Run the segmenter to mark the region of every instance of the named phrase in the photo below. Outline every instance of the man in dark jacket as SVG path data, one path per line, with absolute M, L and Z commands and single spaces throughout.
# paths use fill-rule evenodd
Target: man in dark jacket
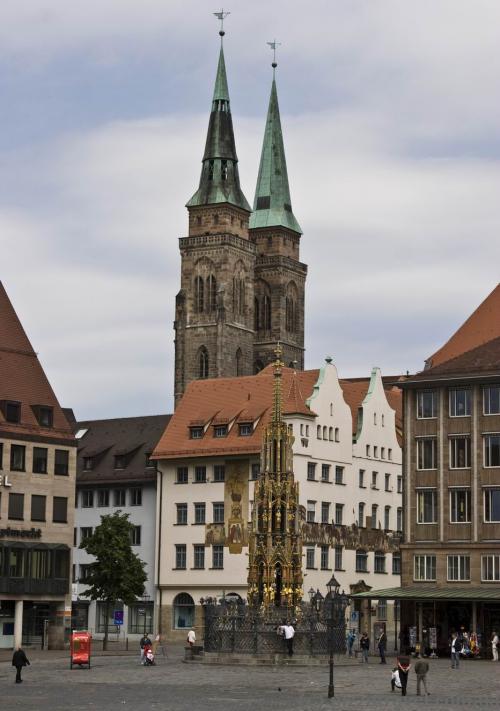
M 362 653 L 362 658 L 363 662 L 368 663 L 368 656 L 370 645 L 370 640 L 366 632 L 363 632 L 360 641 L 360 646 Z
M 16 676 L 15 683 L 22 683 L 21 672 L 22 668 L 27 665 L 31 665 L 25 653 L 20 646 L 15 651 L 13 655 L 12 662 L 12 666 L 16 667 Z
M 386 664 L 385 654 L 387 639 L 386 635 L 385 630 L 382 630 L 378 639 L 378 647 L 380 658 L 380 664 Z
M 401 684 L 402 696 L 407 696 L 407 683 L 409 670 L 411 665 L 409 657 L 405 656 L 399 656 L 397 662 L 397 668 L 399 673 L 399 677 Z

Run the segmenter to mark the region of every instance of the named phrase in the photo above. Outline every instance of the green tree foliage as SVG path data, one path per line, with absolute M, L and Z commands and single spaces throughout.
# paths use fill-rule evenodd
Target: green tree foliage
M 89 566 L 86 578 L 82 582 L 89 587 L 80 594 L 93 600 L 100 600 L 106 603 L 105 618 L 107 623 L 110 611 L 117 601 L 122 601 L 127 605 L 133 604 L 144 592 L 144 584 L 147 578 L 145 571 L 145 564 L 131 549 L 131 537 L 134 526 L 128 521 L 129 515 L 117 511 L 112 514 L 102 516 L 100 525 L 95 528 L 93 535 L 84 539 L 80 544 L 80 548 L 96 558 Z M 106 650 L 108 638 L 108 629 L 106 625 L 103 647 Z

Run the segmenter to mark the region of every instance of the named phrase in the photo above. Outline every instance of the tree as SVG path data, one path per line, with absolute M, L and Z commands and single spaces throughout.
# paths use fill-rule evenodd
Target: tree
M 147 578 L 145 570 L 145 564 L 131 549 L 131 537 L 134 526 L 128 521 L 129 515 L 117 511 L 113 514 L 101 516 L 101 522 L 92 535 L 84 539 L 79 547 L 95 557 L 95 562 L 90 564 L 85 579 L 81 581 L 89 587 L 80 594 L 93 600 L 105 601 L 105 617 L 106 623 L 103 644 L 103 649 L 107 649 L 108 635 L 108 622 L 110 610 L 116 601 L 120 600 L 127 605 L 133 604 L 144 592 L 144 584 Z

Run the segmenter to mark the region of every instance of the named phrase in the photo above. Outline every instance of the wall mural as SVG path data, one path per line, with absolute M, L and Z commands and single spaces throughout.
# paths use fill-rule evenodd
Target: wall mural
M 302 530 L 303 544 L 330 545 L 341 545 L 348 549 L 354 550 L 358 549 L 373 550 L 379 550 L 385 552 L 398 552 L 402 537 L 397 532 L 386 532 L 380 529 L 362 528 L 353 523 L 351 526 L 302 522 Z
M 230 461 L 225 463 L 224 508 L 225 524 L 207 524 L 205 528 L 205 545 L 224 545 L 228 547 L 230 553 L 238 554 L 242 552 L 244 546 L 248 546 L 248 522 L 246 518 L 249 508 L 249 501 L 248 460 L 242 461 Z

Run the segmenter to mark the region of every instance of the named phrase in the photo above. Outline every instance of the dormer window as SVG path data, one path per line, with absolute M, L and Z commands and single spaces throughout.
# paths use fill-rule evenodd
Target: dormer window
M 84 457 L 83 460 L 83 467 L 84 471 L 91 471 L 93 468 L 93 458 L 91 457 Z
M 203 436 L 203 427 L 191 427 L 190 430 L 190 438 L 193 439 L 201 439 Z
M 39 423 L 41 427 L 51 428 L 53 425 L 53 408 L 49 406 L 38 406 L 37 411 L 37 418 Z
M 242 436 L 251 436 L 253 429 L 252 424 L 249 423 L 239 424 L 239 435 Z
M 155 468 L 156 470 L 156 461 L 151 459 L 151 453 L 147 453 L 146 456 L 146 464 L 145 464 L 147 468 Z
M 216 425 L 214 428 L 214 437 L 219 438 L 226 437 L 228 433 L 228 429 L 227 425 Z
M 126 459 L 124 455 L 115 455 L 114 462 L 114 466 L 115 470 L 118 469 L 125 469 Z
M 7 401 L 5 405 L 5 418 L 7 422 L 14 423 L 19 423 L 21 420 L 21 403 L 11 401 Z

